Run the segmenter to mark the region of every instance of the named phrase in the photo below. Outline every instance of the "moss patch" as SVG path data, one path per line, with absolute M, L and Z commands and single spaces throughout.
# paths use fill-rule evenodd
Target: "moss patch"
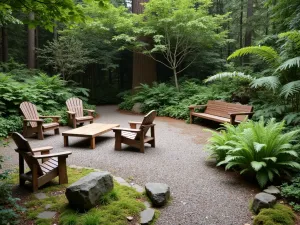
M 266 209 L 262 209 L 260 213 L 255 217 L 253 225 L 294 225 L 295 223 L 296 217 L 292 210 L 287 206 L 281 204 L 277 204 L 272 208 Z
M 135 224 L 139 219 L 139 214 L 145 207 L 142 200 L 147 199 L 144 195 L 139 193 L 134 189 L 126 186 L 122 186 L 115 182 L 114 183 L 114 189 L 100 198 L 100 204 L 94 208 L 84 213 L 80 213 L 68 207 L 68 202 L 65 196 L 65 190 L 67 186 L 93 171 L 92 169 L 82 169 L 68 168 L 68 172 L 69 184 L 63 185 L 58 185 L 58 180 L 54 179 L 50 184 L 38 191 L 45 193 L 49 198 L 39 200 L 35 198 L 32 193 L 23 203 L 26 208 L 25 220 L 34 221 L 34 224 L 45 225 L 57 223 L 61 225 L 120 225 Z M 37 215 L 41 212 L 45 211 L 46 206 L 50 207 L 46 210 L 59 212 L 57 217 L 49 220 L 42 219 L 38 219 Z M 14 173 L 10 182 L 16 184 L 18 181 L 17 175 Z M 133 222 L 128 222 L 126 217 L 133 216 L 134 218 Z M 159 211 L 156 215 L 156 219 L 159 215 Z

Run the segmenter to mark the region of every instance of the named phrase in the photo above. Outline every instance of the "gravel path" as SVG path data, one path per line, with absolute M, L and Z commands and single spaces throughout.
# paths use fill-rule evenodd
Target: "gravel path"
M 243 180 L 236 174 L 232 172 L 225 172 L 221 169 L 215 167 L 213 163 L 206 160 L 208 155 L 202 148 L 210 134 L 204 131 L 200 125 L 191 125 L 179 120 L 158 117 L 155 121 L 156 125 L 156 148 L 146 147 L 145 155 L 123 145 L 124 151 L 114 151 L 114 132 L 109 132 L 96 139 L 96 150 L 89 149 L 89 141 L 83 138 L 69 137 L 70 148 L 63 148 L 63 139 L 61 135 L 54 136 L 51 131 L 44 141 L 30 138 L 30 144 L 35 147 L 49 145 L 54 146 L 54 151 L 61 151 L 70 150 L 74 153 L 67 159 L 68 164 L 97 168 L 108 171 L 142 186 L 148 182 L 161 182 L 166 183 L 170 186 L 173 199 L 169 206 L 161 209 L 161 216 L 156 224 L 163 225 L 192 225 L 196 224 L 211 225 L 241 225 L 251 222 L 249 209 L 249 202 L 257 191 L 255 187 Z M 123 127 L 128 127 L 127 120 L 140 121 L 143 116 L 119 113 L 116 106 L 99 106 L 96 111 L 101 115 L 95 122 L 112 123 L 118 123 Z M 5 167 L 17 166 L 17 154 L 12 150 L 15 145 L 11 142 L 11 146 L 0 150 L 12 158 Z M 61 126 L 61 132 L 71 128 Z

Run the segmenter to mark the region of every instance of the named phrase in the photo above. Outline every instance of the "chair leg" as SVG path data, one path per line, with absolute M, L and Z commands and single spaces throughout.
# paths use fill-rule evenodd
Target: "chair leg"
M 121 131 L 115 131 L 115 150 L 120 151 L 121 151 L 121 139 L 122 139 L 121 135 Z
M 91 120 L 90 123 L 91 125 L 93 122 L 93 120 Z
M 144 144 L 145 146 L 144 142 L 140 142 L 140 152 L 143 153 L 144 153 L 144 147 L 145 149 Z
M 151 147 L 155 147 L 155 132 L 154 127 L 151 127 L 151 137 L 154 139 L 150 142 L 151 146 Z
M 193 124 L 193 117 L 191 113 L 190 116 L 190 124 Z
M 67 184 L 68 182 L 67 170 L 66 163 L 66 157 L 58 157 L 58 162 L 59 178 L 59 184 Z
M 77 120 L 73 119 L 73 128 L 76 128 L 77 126 L 76 121 Z
M 42 129 L 39 129 L 37 133 L 38 133 L 38 138 L 39 140 L 43 140 L 44 138 L 44 137 Z
M 54 133 L 55 135 L 59 135 L 60 134 L 59 129 L 60 128 L 56 128 L 55 130 L 54 128 Z
M 24 186 L 25 184 L 25 180 L 21 178 L 21 175 L 24 174 L 24 159 L 20 153 L 19 156 L 19 184 L 20 186 Z
M 34 163 L 33 162 L 32 169 L 32 186 L 33 192 L 34 192 L 38 191 L 38 168 L 36 164 Z

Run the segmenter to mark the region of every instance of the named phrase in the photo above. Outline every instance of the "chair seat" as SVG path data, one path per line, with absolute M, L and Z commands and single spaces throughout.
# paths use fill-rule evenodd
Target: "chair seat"
M 84 116 L 82 117 L 76 117 L 75 119 L 78 121 L 84 121 L 89 120 L 93 120 L 93 117 L 91 116 Z
M 53 170 L 54 169 L 58 168 L 58 159 L 56 158 L 52 158 L 47 161 L 41 164 L 40 165 L 41 168 L 44 174 L 45 174 Z
M 122 136 L 126 138 L 134 140 L 136 136 L 136 133 L 126 131 L 122 131 Z
M 46 129 L 59 126 L 59 123 L 54 122 L 52 123 L 47 123 L 42 125 L 43 128 Z

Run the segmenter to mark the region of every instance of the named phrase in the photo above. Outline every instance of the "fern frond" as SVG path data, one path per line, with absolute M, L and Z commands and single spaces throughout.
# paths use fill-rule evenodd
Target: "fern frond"
M 275 91 L 280 85 L 281 84 L 278 78 L 279 77 L 273 76 L 267 76 L 269 77 L 264 77 L 256 79 L 251 82 L 251 87 L 253 88 L 257 88 L 264 87 L 271 90 Z
M 280 95 L 287 99 L 290 96 L 292 96 L 299 93 L 300 91 L 300 80 L 298 80 L 296 81 L 290 82 L 284 85 L 282 88 Z
M 225 72 L 219 73 L 215 75 L 211 76 L 204 80 L 204 83 L 213 82 L 211 81 L 221 80 L 225 78 L 235 78 L 239 79 L 248 80 L 250 82 L 254 80 L 254 78 L 249 75 L 245 75 L 244 73 L 235 71 L 233 72 Z
M 284 33 L 282 33 L 278 35 L 280 39 L 281 38 L 287 38 L 291 41 L 295 43 L 298 46 L 296 47 L 300 47 L 300 31 L 294 30 L 293 31 L 289 31 Z
M 228 60 L 234 59 L 235 58 L 240 57 L 251 54 L 258 56 L 261 59 L 265 61 L 273 67 L 275 68 L 279 66 L 279 61 L 280 57 L 276 50 L 271 47 L 265 46 L 251 46 L 249 47 L 245 47 L 237 50 L 230 55 L 227 59 Z
M 300 57 L 297 57 L 290 59 L 286 61 L 277 68 L 275 72 L 290 69 L 288 68 L 296 67 L 300 68 Z

